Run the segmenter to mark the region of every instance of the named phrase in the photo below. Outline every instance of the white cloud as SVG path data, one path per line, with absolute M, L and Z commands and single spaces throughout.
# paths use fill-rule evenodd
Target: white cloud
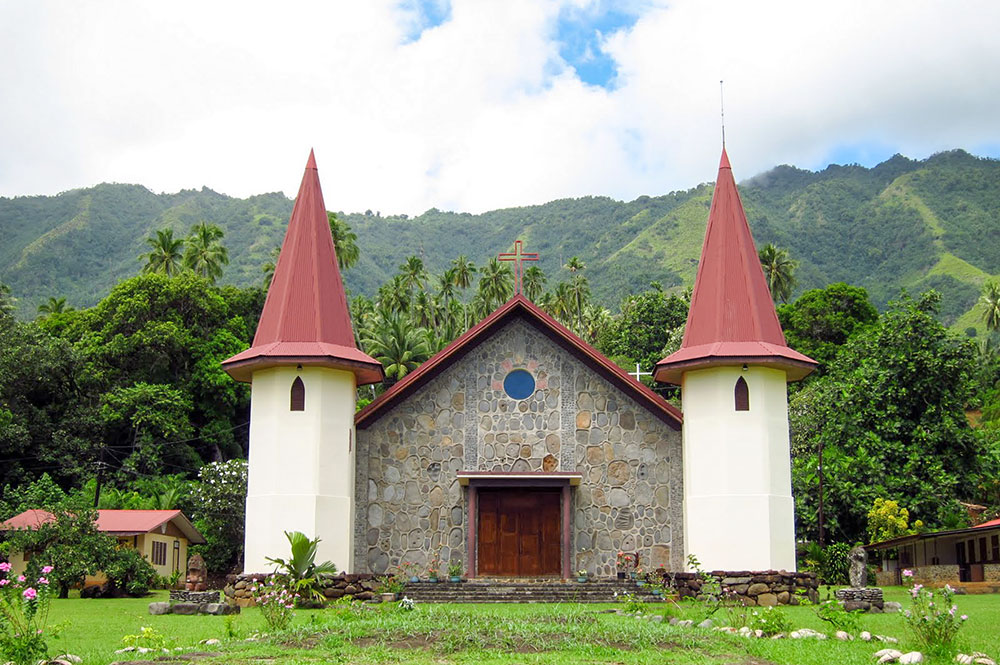
M 726 79 L 727 137 L 737 177 L 744 178 L 779 162 L 818 168 L 845 146 L 922 157 L 936 150 L 1000 143 L 994 115 L 1000 99 L 1000 50 L 992 32 L 1000 22 L 1000 4 L 988 0 L 946 3 L 919 1 L 813 3 L 681 1 L 630 5 L 639 15 L 634 27 L 605 36 L 604 47 L 620 67 L 616 88 L 609 90 L 584 84 L 560 57 L 555 25 L 562 7 L 598 6 L 585 0 L 510 1 L 460 0 L 452 3 L 449 20 L 414 37 L 425 21 L 412 3 L 131 2 L 27 3 L 0 0 L 0 91 L 0 195 L 50 193 L 103 181 L 138 182 L 160 192 L 205 185 L 238 197 L 279 189 L 294 196 L 308 149 L 315 146 L 327 203 L 332 209 L 418 213 L 430 207 L 475 211 L 593 193 L 625 198 L 685 188 L 713 178 L 718 156 L 718 79 Z

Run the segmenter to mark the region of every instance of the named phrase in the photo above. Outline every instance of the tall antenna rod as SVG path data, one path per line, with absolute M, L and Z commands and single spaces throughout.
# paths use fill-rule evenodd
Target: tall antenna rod
M 724 108 L 723 80 L 720 80 L 720 114 L 721 118 L 722 138 L 722 143 L 724 149 L 725 147 L 725 131 Z

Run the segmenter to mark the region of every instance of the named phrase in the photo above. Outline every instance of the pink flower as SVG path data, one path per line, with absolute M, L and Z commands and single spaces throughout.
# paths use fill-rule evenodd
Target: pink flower
M 902 572 L 902 576 L 908 578 L 912 578 L 914 574 L 912 570 L 908 569 L 904 569 Z
M 41 571 L 43 574 L 47 574 L 51 573 L 54 569 L 53 566 L 44 566 Z
M 20 575 L 19 577 L 18 575 L 17 581 L 22 583 L 26 581 L 26 579 L 24 575 Z
M 11 568 L 11 564 L 8 562 L 0 562 L 0 571 L 5 572 L 10 572 Z
M 23 593 L 24 598 L 28 600 L 33 600 L 37 597 L 37 593 L 35 589 L 28 587 Z
M 963 621 L 965 621 L 968 619 L 968 615 L 964 615 L 964 614 L 959 618 Z
M 0 586 L 5 586 L 9 584 L 10 582 L 10 580 L 5 578 L 5 579 L 0 580 Z
M 45 576 L 38 578 L 38 583 L 47 585 L 49 582 Z

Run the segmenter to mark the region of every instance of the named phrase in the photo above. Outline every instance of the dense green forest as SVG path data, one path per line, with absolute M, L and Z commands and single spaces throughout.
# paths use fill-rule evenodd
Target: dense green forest
M 983 328 L 973 308 L 984 280 L 1000 271 L 1000 162 L 975 157 L 957 149 L 916 162 L 899 155 L 873 168 L 835 165 L 817 173 L 782 165 L 745 181 L 740 188 L 757 243 L 786 247 L 798 265 L 796 294 L 840 280 L 865 287 L 880 310 L 904 287 L 915 293 L 932 287 L 944 295 L 939 316 L 950 326 Z M 656 280 L 666 288 L 692 284 L 713 186 L 705 184 L 686 191 L 622 202 L 603 197 L 585 197 L 473 215 L 432 209 L 416 217 L 382 215 L 378 212 L 337 213 L 356 233 L 360 259 L 345 278 L 350 291 L 372 297 L 408 255 L 419 256 L 430 273 L 441 274 L 459 253 L 480 265 L 521 237 L 529 251 L 541 252 L 540 268 L 552 279 L 568 279 L 567 261 L 577 255 L 587 266 L 594 301 L 615 311 L 621 299 Z M 261 269 L 280 242 L 293 203 L 280 193 L 237 199 L 204 189 L 157 195 L 139 185 L 101 185 L 48 197 L 0 198 L 0 278 L 21 302 L 20 316 L 29 317 L 50 297 L 64 297 L 75 307 L 93 305 L 119 281 L 135 273 L 147 237 L 163 227 L 183 235 L 191 225 L 204 220 L 223 229 L 231 259 L 222 282 L 242 286 L 261 284 Z M 332 185 L 327 192 L 327 206 L 337 209 L 337 191 Z

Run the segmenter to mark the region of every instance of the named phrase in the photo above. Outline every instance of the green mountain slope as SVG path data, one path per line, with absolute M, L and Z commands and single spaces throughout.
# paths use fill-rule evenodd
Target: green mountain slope
M 944 292 L 942 317 L 956 327 L 980 326 L 974 307 L 982 282 L 1000 273 L 1000 163 L 953 150 L 918 162 L 899 155 L 873 168 L 834 165 L 816 173 L 782 165 L 741 183 L 741 193 L 757 242 L 785 246 L 799 263 L 798 291 L 841 280 L 866 287 L 880 306 L 906 288 L 914 292 L 932 287 Z M 551 285 L 566 276 L 562 266 L 573 255 L 584 260 L 595 298 L 613 308 L 624 294 L 642 289 L 655 280 L 667 287 L 693 283 L 713 187 L 707 184 L 682 192 L 624 202 L 602 197 L 557 200 L 546 204 L 492 211 L 478 215 L 430 210 L 416 217 L 339 213 L 357 234 L 362 258 L 344 277 L 351 291 L 371 294 L 392 275 L 408 254 L 420 255 L 431 272 L 441 272 L 461 253 L 480 264 L 521 237 L 529 251 L 538 251 Z M 165 226 L 181 235 L 202 219 L 222 226 L 232 261 L 223 280 L 242 285 L 261 282 L 261 268 L 282 238 L 293 203 L 279 193 L 236 199 L 205 189 L 158 195 L 138 185 L 104 184 L 51 197 L 0 198 L 0 277 L 21 301 L 20 316 L 31 317 L 38 303 L 50 296 L 64 296 L 75 306 L 93 305 L 119 280 L 138 272 L 146 238 Z M 335 197 L 326 203 L 336 209 Z

